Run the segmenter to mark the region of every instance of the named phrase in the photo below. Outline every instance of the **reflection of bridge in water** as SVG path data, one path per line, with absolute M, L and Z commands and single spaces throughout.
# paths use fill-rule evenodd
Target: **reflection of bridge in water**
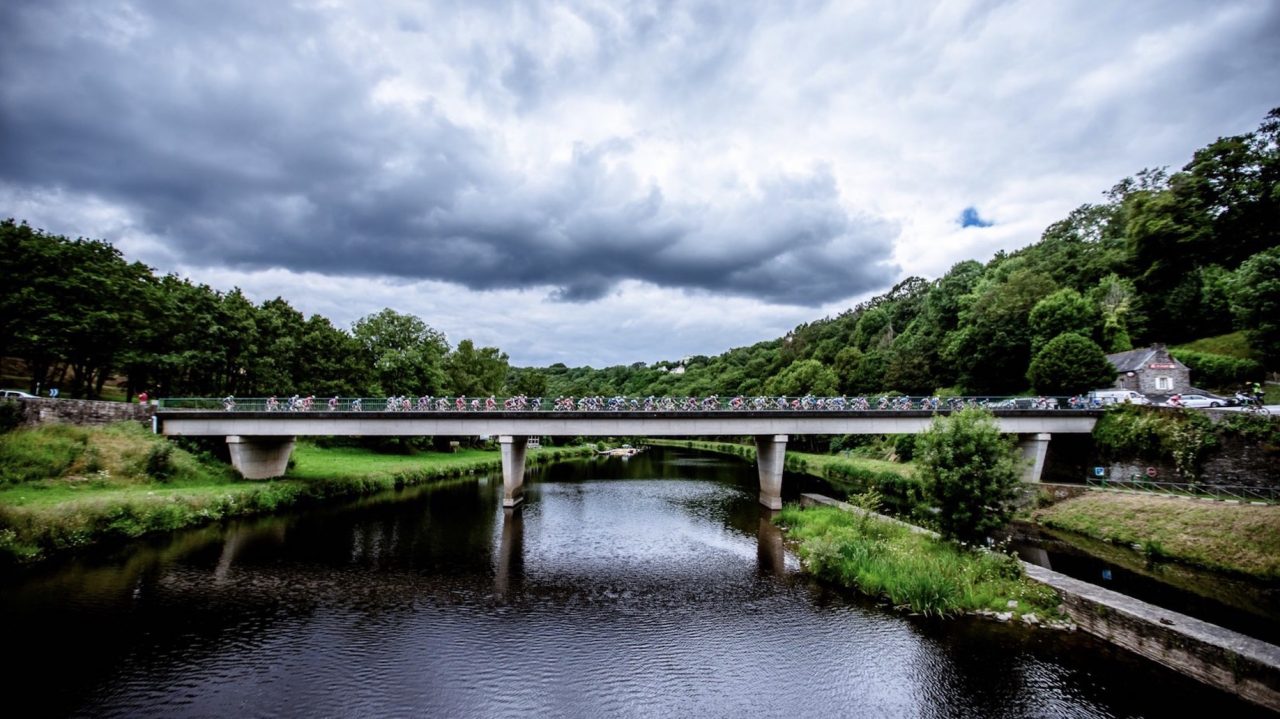
M 226 436 L 233 464 L 246 478 L 259 479 L 284 475 L 296 436 L 494 436 L 500 444 L 504 482 L 504 506 L 516 506 L 523 498 L 525 454 L 530 437 L 567 436 L 602 437 L 753 436 L 756 444 L 761 503 L 772 509 L 781 508 L 781 487 L 786 445 L 789 435 L 914 434 L 930 426 L 935 416 L 947 414 L 949 410 L 767 410 L 531 412 L 527 411 L 433 412 L 227 411 L 171 408 L 162 402 L 155 415 L 155 431 L 168 436 Z M 1002 432 L 1018 435 L 1020 448 L 1028 461 L 1024 480 L 1039 481 L 1050 438 L 1056 433 L 1090 433 L 1101 412 L 1094 410 L 1058 409 L 994 409 L 993 413 Z

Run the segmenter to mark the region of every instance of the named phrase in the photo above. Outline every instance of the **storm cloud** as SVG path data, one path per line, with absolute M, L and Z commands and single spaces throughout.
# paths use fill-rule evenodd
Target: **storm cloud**
M 258 301 L 281 295 L 306 312 L 323 312 L 341 325 L 389 304 L 452 333 L 503 346 L 517 362 L 607 363 L 706 354 L 782 334 L 790 326 L 840 311 L 912 274 L 935 277 L 957 262 L 1033 243 L 1045 227 L 1143 167 L 1178 166 L 1215 137 L 1251 131 L 1280 99 L 1280 5 L 1249 0 L 1098 3 L 968 0 L 903 5 L 789 0 L 462 2 L 381 1 L 11 0 L 0 5 L 0 212 L 56 233 L 107 239 L 133 259 L 225 289 L 240 285 Z M 627 325 L 626 341 L 582 342 L 615 322 Z
M 633 170 L 636 149 L 626 136 L 590 144 L 548 137 L 571 148 L 567 158 L 522 168 L 492 131 L 452 119 L 430 99 L 409 105 L 379 101 L 378 94 L 399 76 L 376 52 L 353 54 L 340 28 L 322 9 L 286 10 L 274 3 L 246 3 L 232 8 L 161 2 L 141 7 L 45 3 L 10 9 L 7 18 L 21 39 L 4 52 L 5 144 L 0 156 L 4 182 L 99 197 L 126 209 L 145 233 L 165 236 L 184 263 L 250 269 L 281 267 L 327 274 L 445 280 L 480 290 L 548 286 L 559 301 L 597 300 L 626 278 L 660 286 L 731 293 L 777 302 L 812 306 L 880 288 L 900 272 L 891 259 L 895 224 L 848 210 L 829 168 L 815 165 L 800 174 L 737 178 L 712 201 L 675 196 Z M 479 104 L 509 102 L 517 116 L 549 98 L 577 75 L 520 46 L 475 49 L 487 60 L 453 70 Z M 719 54 L 696 58 L 692 73 L 716 74 Z M 643 18 L 619 28 L 631 36 L 648 32 Z M 35 69 L 20 60 L 42 57 Z M 402 16 L 399 27 L 420 28 Z M 595 52 L 605 60 L 617 49 Z

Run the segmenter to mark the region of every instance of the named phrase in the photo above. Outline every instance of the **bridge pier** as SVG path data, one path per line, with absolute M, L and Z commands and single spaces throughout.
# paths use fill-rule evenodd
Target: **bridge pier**
M 524 489 L 524 475 L 525 457 L 528 439 L 526 436 L 500 435 L 498 439 L 500 450 L 504 485 L 503 508 L 515 507 L 522 502 Z
M 770 510 L 782 509 L 781 488 L 785 457 L 785 451 L 788 435 L 755 435 L 757 454 L 757 465 L 760 483 L 759 502 Z
M 1037 433 L 1033 434 L 1020 435 L 1018 446 L 1026 464 L 1022 478 L 1024 482 L 1039 483 L 1041 479 L 1048 447 L 1052 435 L 1048 433 Z
M 226 437 L 232 466 L 246 479 L 267 479 L 283 476 L 287 470 L 290 456 L 295 444 L 295 437 L 255 437 L 232 435 Z

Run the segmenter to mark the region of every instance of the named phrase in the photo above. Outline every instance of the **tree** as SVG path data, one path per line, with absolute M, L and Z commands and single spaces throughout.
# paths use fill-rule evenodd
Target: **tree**
M 1245 330 L 1249 342 L 1266 369 L 1273 370 L 1280 366 L 1280 247 L 1275 247 L 1256 254 L 1244 262 L 1236 272 L 1231 287 L 1232 305 Z
M 1032 331 L 1031 350 L 1033 355 L 1037 353 L 1052 339 L 1064 333 L 1074 333 L 1084 337 L 1092 337 L 1099 324 L 1099 309 L 1073 288 L 1063 288 L 1045 297 L 1035 304 L 1030 313 L 1029 322 Z
M 1059 335 L 1047 343 L 1033 359 L 1027 372 L 1027 377 L 1037 393 L 1048 395 L 1072 395 L 1086 392 L 1094 388 L 1110 386 L 1114 381 L 1116 373 L 1115 368 L 1106 358 L 1100 347 L 1090 339 L 1068 332 Z
M 1129 330 L 1135 320 L 1132 316 L 1132 302 L 1135 291 L 1132 281 L 1113 273 L 1101 279 L 1090 292 L 1090 297 L 1099 307 L 1102 318 L 1101 338 L 1104 349 L 1109 352 L 1121 352 L 1133 349 Z
M 809 395 L 828 396 L 836 394 L 837 382 L 834 371 L 815 360 L 797 360 L 766 383 L 766 392 L 772 395 L 795 396 Z
M 448 379 L 448 388 L 451 393 L 457 395 L 479 396 L 496 394 L 501 388 L 507 376 L 508 370 L 508 356 L 495 347 L 487 347 L 476 349 L 472 340 L 466 339 L 461 341 L 456 349 L 444 361 L 444 371 Z
M 938 511 L 939 530 L 945 538 L 969 542 L 980 542 L 992 531 L 1005 525 L 1012 515 L 1020 477 L 1020 461 L 1011 440 L 1001 434 L 994 418 L 987 410 L 972 408 L 947 416 L 936 417 L 930 427 L 916 437 L 914 457 L 928 496 Z
M 446 380 L 443 370 L 443 360 L 449 348 L 444 335 L 428 326 L 416 316 L 400 314 L 388 308 L 354 322 L 352 333 L 361 346 L 365 364 L 370 367 L 373 379 L 372 391 L 381 394 L 442 394 Z
M 506 386 L 508 395 L 523 395 L 530 398 L 547 396 L 548 382 L 546 376 L 538 370 L 533 368 L 513 368 L 508 371 Z
M 1023 376 L 1031 356 L 1031 329 L 1028 316 L 1039 301 L 1058 288 L 1047 275 L 1025 269 L 1018 258 L 1007 261 L 977 284 L 973 293 L 965 297 L 965 305 L 960 314 L 957 330 L 948 334 L 942 356 L 957 368 L 960 381 L 968 391 L 979 393 L 1002 393 L 1021 389 Z

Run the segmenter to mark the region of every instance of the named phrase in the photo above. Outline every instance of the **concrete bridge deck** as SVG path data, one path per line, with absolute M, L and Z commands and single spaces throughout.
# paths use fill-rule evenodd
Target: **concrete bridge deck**
M 760 502 L 773 510 L 781 508 L 781 483 L 788 435 L 896 434 L 917 433 L 930 426 L 935 416 L 950 414 L 950 410 L 711 410 L 680 411 L 439 411 L 347 412 L 323 410 L 301 411 L 225 411 L 194 409 L 161 409 L 154 414 L 155 432 L 169 436 L 226 436 L 233 464 L 246 478 L 257 479 L 283 476 L 297 436 L 497 436 L 502 454 L 504 481 L 504 506 L 514 506 L 522 500 L 525 450 L 529 436 L 754 436 L 761 485 Z M 1091 433 L 1101 410 L 1055 409 L 1051 410 L 1001 409 L 992 411 L 1002 432 L 1017 435 L 1027 464 L 1024 480 L 1039 481 L 1049 440 L 1054 433 Z
M 950 410 L 922 410 L 604 411 L 496 411 L 434 412 L 235 411 L 159 409 L 156 413 L 159 434 L 178 436 L 240 435 L 261 436 L 301 436 L 352 435 L 389 436 L 711 436 L 771 434 L 887 434 L 916 433 L 928 427 L 936 415 L 949 415 Z M 1048 433 L 1090 433 L 1101 410 L 1009 410 L 993 411 L 1002 432 L 1015 434 Z

